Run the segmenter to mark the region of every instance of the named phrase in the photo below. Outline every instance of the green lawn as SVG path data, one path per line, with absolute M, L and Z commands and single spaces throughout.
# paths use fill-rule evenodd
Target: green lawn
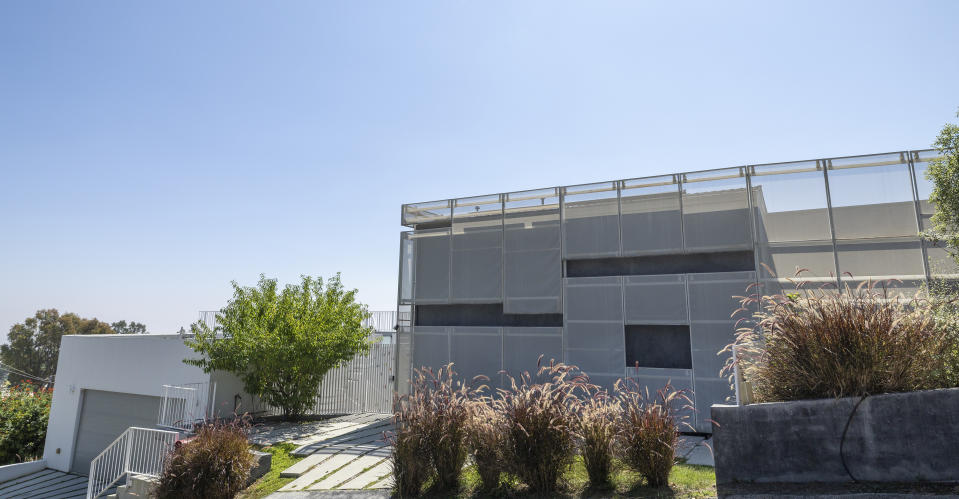
M 670 483 L 668 487 L 654 488 L 648 487 L 639 475 L 618 465 L 618 471 L 614 474 L 612 487 L 600 490 L 588 489 L 588 478 L 581 458 L 577 456 L 572 468 L 564 476 L 566 483 L 561 497 L 608 497 L 693 498 L 716 497 L 715 470 L 710 467 L 679 464 L 674 467 L 670 476 Z M 479 476 L 471 466 L 465 470 L 461 491 L 454 496 L 462 498 L 495 497 L 532 497 L 523 485 L 513 481 L 504 480 L 499 490 L 485 494 L 478 491 L 480 483 Z M 427 495 L 431 497 L 441 497 L 449 494 L 432 493 Z
M 293 443 L 282 443 L 271 446 L 260 448 L 257 450 L 272 453 L 272 462 L 270 471 L 241 493 L 238 497 L 242 499 L 256 499 L 263 498 L 269 495 L 293 480 L 293 478 L 280 478 L 280 473 L 301 459 L 290 454 L 296 447 Z

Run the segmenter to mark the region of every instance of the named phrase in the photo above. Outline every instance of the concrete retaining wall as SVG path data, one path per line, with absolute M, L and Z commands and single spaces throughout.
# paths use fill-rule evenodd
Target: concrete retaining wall
M 882 395 L 867 397 L 856 407 L 859 398 L 828 399 L 740 406 L 714 405 L 711 410 L 717 483 L 754 482 L 849 482 L 854 480 L 881 482 L 959 481 L 959 388 Z M 843 440 L 843 433 L 848 420 L 850 425 Z

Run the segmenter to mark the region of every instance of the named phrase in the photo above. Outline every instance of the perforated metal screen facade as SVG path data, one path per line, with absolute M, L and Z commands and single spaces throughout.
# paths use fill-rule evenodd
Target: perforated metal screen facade
M 747 287 L 758 283 L 765 294 L 790 290 L 796 269 L 806 269 L 805 279 L 835 286 L 888 279 L 900 281 L 891 285 L 910 295 L 931 277 L 955 278 L 959 273 L 945 251 L 917 237 L 933 213 L 925 170 L 935 151 L 927 150 L 740 167 L 403 205 L 402 224 L 414 230 L 401 234 L 398 304 L 411 312 L 411 320 L 399 330 L 400 367 L 440 366 L 452 360 L 461 376 L 487 375 L 495 387 L 504 382 L 499 372 L 535 371 L 539 356 L 578 365 L 596 383 L 610 388 L 617 379 L 629 376 L 654 391 L 668 382 L 689 391 L 697 411 L 692 420 L 697 431 L 709 432 L 709 406 L 733 396 L 729 381 L 719 373 L 727 358 L 718 352 L 733 340 L 735 319 L 730 316 Z M 684 350 L 671 359 L 668 351 L 631 352 L 650 339 L 625 335 L 669 333 L 669 343 Z M 444 325 L 417 325 L 416 312 L 418 306 L 442 306 L 442 317 L 454 317 L 462 309 L 464 319 Z M 626 359 L 656 359 L 649 363 L 690 368 L 668 368 L 626 364 Z M 400 373 L 397 388 L 403 391 L 409 376 Z

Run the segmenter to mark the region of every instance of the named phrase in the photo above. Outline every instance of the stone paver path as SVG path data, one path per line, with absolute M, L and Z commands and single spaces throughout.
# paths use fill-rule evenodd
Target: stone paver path
M 390 429 L 390 416 L 379 414 L 359 414 L 339 417 L 319 422 L 298 425 L 284 424 L 261 428 L 256 437 L 251 439 L 256 443 L 290 441 L 300 446 L 291 453 L 305 458 L 281 472 L 281 476 L 296 478 L 280 489 L 279 493 L 309 490 L 356 490 L 372 488 L 387 488 L 391 485 L 389 460 L 390 448 L 383 438 L 384 432 Z

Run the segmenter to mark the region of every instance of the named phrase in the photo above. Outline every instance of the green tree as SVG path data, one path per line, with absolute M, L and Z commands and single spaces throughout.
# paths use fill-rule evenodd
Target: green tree
M 931 219 L 932 227 L 922 235 L 931 240 L 943 242 L 953 258 L 959 263 L 959 125 L 953 124 L 946 124 L 940 132 L 933 145 L 937 148 L 940 154 L 938 158 L 929 162 L 927 169 L 927 178 L 933 182 L 933 188 L 928 200 L 937 208 Z
M 242 287 L 233 281 L 234 295 L 229 304 L 217 313 L 213 329 L 200 320 L 190 327 L 194 337 L 186 343 L 203 358 L 185 359 L 186 363 L 200 367 L 207 373 L 218 370 L 231 372 L 240 378 L 246 391 L 281 409 L 285 419 L 297 419 L 312 405 L 325 373 L 360 353 L 368 351 L 371 328 L 362 326 L 362 321 L 369 316 L 366 306 L 355 301 L 356 290 L 345 291 L 338 274 L 324 283 L 323 279 L 303 276 L 300 285 L 288 285 L 281 290 L 275 279 L 267 279 L 262 274 L 256 287 Z
M 7 344 L 0 346 L 0 361 L 6 366 L 44 380 L 52 380 L 56 372 L 61 339 L 65 335 L 92 334 L 113 334 L 114 330 L 108 324 L 95 319 L 84 319 L 72 313 L 61 314 L 55 309 L 38 310 L 35 315 L 11 327 L 8 335 Z M 17 384 L 30 377 L 10 371 L 8 379 L 12 384 Z
M 147 334 L 147 330 L 144 324 L 133 321 L 128 323 L 124 320 L 114 322 L 110 325 L 117 334 Z

